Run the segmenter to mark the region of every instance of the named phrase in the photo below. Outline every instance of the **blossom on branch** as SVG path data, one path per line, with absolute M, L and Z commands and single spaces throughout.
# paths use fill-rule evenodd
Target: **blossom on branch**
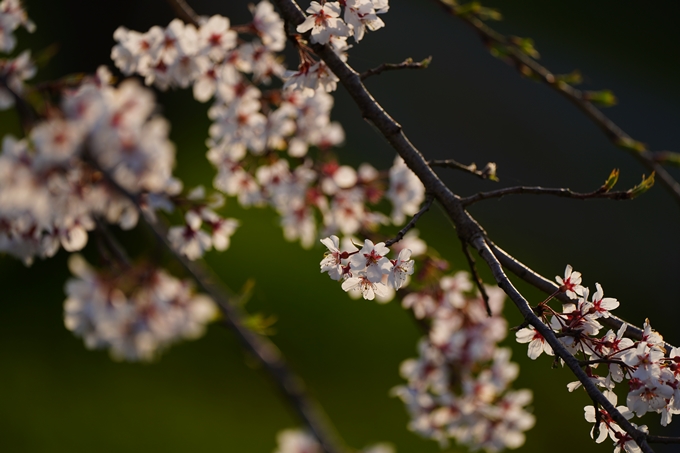
M 386 196 L 393 203 L 392 219 L 395 224 L 403 224 L 406 215 L 413 215 L 417 213 L 425 197 L 425 189 L 422 183 L 418 178 L 406 165 L 401 157 L 397 156 L 390 171 L 390 186 Z
M 552 347 L 548 344 L 543 336 L 532 326 L 530 327 L 521 329 L 516 334 L 516 339 L 518 343 L 529 343 L 528 352 L 528 356 L 533 360 L 540 356 L 543 352 L 552 357 L 554 354 Z
M 16 39 L 12 33 L 21 25 L 28 31 L 32 33 L 35 29 L 35 25 L 28 17 L 21 3 L 21 0 L 3 0 L 0 4 L 0 52 L 9 53 L 13 51 L 16 45 Z
M 206 324 L 216 316 L 217 310 L 213 302 L 205 296 L 194 294 L 188 282 L 179 280 L 162 270 L 143 266 L 127 268 L 121 272 L 99 271 L 91 268 L 80 255 L 72 255 L 68 264 L 75 277 L 68 281 L 65 288 L 67 296 L 64 306 L 64 322 L 67 328 L 84 339 L 86 346 L 91 349 L 108 349 L 113 357 L 120 360 L 139 361 L 150 361 L 171 344 L 183 339 L 193 339 L 202 336 Z
M 300 33 L 304 33 L 311 30 L 311 41 L 314 43 L 327 44 L 332 36 L 349 36 L 350 32 L 350 28 L 339 18 L 340 14 L 340 4 L 337 2 L 324 2 L 323 5 L 313 0 L 306 12 L 310 15 L 295 29 Z
M 581 284 L 581 272 L 574 272 L 572 267 L 570 265 L 566 265 L 565 271 L 564 278 L 557 276 L 555 277 L 557 282 L 560 286 L 560 291 L 566 292 L 566 293 L 571 299 L 575 299 L 577 296 L 582 294 L 584 288 Z

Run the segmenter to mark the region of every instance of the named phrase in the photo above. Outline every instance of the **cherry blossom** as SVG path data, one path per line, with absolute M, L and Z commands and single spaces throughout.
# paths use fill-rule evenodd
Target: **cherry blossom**
M 171 243 L 177 252 L 192 260 L 202 257 L 204 253 L 212 247 L 212 241 L 210 235 L 200 229 L 202 222 L 201 216 L 192 211 L 188 211 L 185 217 L 186 221 L 186 226 L 172 227 L 168 233 L 168 238 Z
M 324 2 L 323 5 L 313 0 L 306 12 L 310 14 L 304 22 L 297 26 L 296 30 L 301 33 L 311 30 L 311 41 L 314 43 L 325 44 L 329 42 L 331 36 L 348 36 L 350 32 L 349 27 L 339 18 L 340 14 L 340 4 L 337 2 Z
M 528 351 L 528 355 L 533 361 L 544 352 L 548 355 L 553 356 L 554 354 L 552 347 L 547 342 L 543 336 L 532 326 L 519 330 L 516 334 L 517 343 L 529 343 Z
M 618 432 L 612 427 L 618 426 L 607 412 L 603 409 L 599 407 L 599 417 L 596 416 L 595 407 L 591 405 L 584 407 L 585 419 L 590 423 L 595 423 L 599 418 L 599 425 L 595 426 L 591 429 L 590 436 L 594 439 L 596 443 L 602 443 L 610 434 Z M 633 413 L 625 406 L 617 406 L 617 396 L 612 390 L 608 390 L 604 392 L 604 394 L 611 404 L 616 407 L 619 412 L 629 421 L 633 416 Z M 597 438 L 593 437 L 597 427 L 599 434 Z
M 397 290 L 403 286 L 406 281 L 408 275 L 412 275 L 414 271 L 414 261 L 410 260 L 411 252 L 409 249 L 402 249 L 399 253 L 398 258 L 392 262 L 392 267 L 389 272 L 388 277 L 388 281 L 390 286 Z
M 364 36 L 366 28 L 372 31 L 384 27 L 384 23 L 376 14 L 373 3 L 369 0 L 345 0 L 345 10 L 344 19 L 347 24 L 351 27 L 353 36 L 356 42 L 359 42 Z
M 387 288 L 382 281 L 374 282 L 363 272 L 352 273 L 353 276 L 346 279 L 342 285 L 342 289 L 346 291 L 360 291 L 364 299 L 371 300 L 375 299 L 376 296 L 380 296 L 385 294 Z
M 618 301 L 614 298 L 606 297 L 605 299 L 603 290 L 600 284 L 596 282 L 596 287 L 597 291 L 593 295 L 591 300 L 594 310 L 598 317 L 607 317 L 611 314 L 608 312 L 616 308 L 620 305 Z
M 28 17 L 21 3 L 21 0 L 3 0 L 0 4 L 0 52 L 7 53 L 11 53 L 16 45 L 16 37 L 12 34 L 19 26 L 23 26 L 27 31 L 32 32 L 35 30 L 35 25 Z
M 406 165 L 401 157 L 397 156 L 394 161 L 394 164 L 390 170 L 390 187 L 387 196 L 393 204 L 392 219 L 395 224 L 402 224 L 405 220 L 405 215 L 413 215 L 417 213 L 425 196 L 425 188 L 417 177 Z
M 253 25 L 264 45 L 271 51 L 280 51 L 284 49 L 286 41 L 283 21 L 275 11 L 272 4 L 266 0 L 262 0 L 256 5 L 251 5 L 251 11 L 253 15 Z
M 363 248 L 356 254 L 350 258 L 350 266 L 353 272 L 364 272 L 367 280 L 374 283 L 381 281 L 384 274 L 388 274 L 393 266 L 389 259 L 385 256 L 390 252 L 383 242 L 375 244 L 370 240 L 366 238 Z
M 566 265 L 565 271 L 564 278 L 556 276 L 556 281 L 560 286 L 560 290 L 565 292 L 570 298 L 575 299 L 577 295 L 581 295 L 584 288 L 581 284 L 581 272 L 574 272 L 572 267 L 570 265 Z
M 24 51 L 14 59 L 4 60 L 0 60 L 0 76 L 6 79 L 7 86 L 11 89 L 11 92 L 4 87 L 0 87 L 0 110 L 4 110 L 13 107 L 15 102 L 14 95 L 22 95 L 24 92 L 24 82 L 35 75 L 36 69 L 30 57 L 30 51 Z
M 197 50 L 198 54 L 205 54 L 215 61 L 219 61 L 224 58 L 225 53 L 237 46 L 237 35 L 235 31 L 230 30 L 230 19 L 216 15 L 211 17 L 199 27 L 197 35 Z
M 343 252 L 339 248 L 339 238 L 332 234 L 331 236 L 320 240 L 328 249 L 328 251 L 321 263 L 321 272 L 328 272 L 331 279 L 338 281 L 342 278 L 344 274 L 342 260 L 347 258 L 352 253 L 358 251 L 358 249 L 352 245 L 350 249 Z

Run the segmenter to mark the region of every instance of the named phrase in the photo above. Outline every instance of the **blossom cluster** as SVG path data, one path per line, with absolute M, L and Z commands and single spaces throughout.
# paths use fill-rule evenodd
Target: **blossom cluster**
M 277 436 L 277 447 L 274 453 L 323 453 L 322 447 L 314 437 L 305 431 L 297 429 L 289 429 L 278 432 Z M 388 444 L 376 444 L 364 448 L 358 453 L 395 453 L 394 448 Z
M 474 289 L 468 273 L 462 271 L 452 275 L 443 275 L 448 265 L 418 237 L 416 230 L 410 230 L 402 239 L 394 244 L 398 257 L 392 261 L 385 256 L 391 251 L 382 243 L 375 244 L 367 238 L 359 251 L 351 237 L 340 239 L 333 235 L 320 241 L 329 249 L 320 264 L 322 274 L 326 271 L 333 280 L 343 280 L 342 289 L 363 295 L 365 299 L 387 302 L 394 297 L 394 291 L 405 285 L 413 275 L 417 289 L 407 293 L 402 303 L 429 332 L 419 343 L 420 357 L 402 362 L 401 373 L 408 383 L 393 389 L 392 393 L 403 400 L 411 416 L 410 429 L 424 437 L 436 440 L 444 446 L 452 439 L 475 449 L 482 448 L 492 452 L 521 446 L 525 439 L 524 432 L 534 426 L 535 418 L 524 408 L 533 400 L 530 390 L 513 391 L 508 388 L 518 375 L 519 367 L 510 361 L 510 350 L 496 345 L 507 336 L 507 324 L 501 314 L 505 295 L 499 287 L 486 287 L 488 302 Z M 414 275 L 414 256 L 419 262 L 419 272 Z
M 112 50 L 112 59 L 124 74 L 136 73 L 144 76 L 146 82 L 160 88 L 193 86 L 196 100 L 215 99 L 207 114 L 213 122 L 209 129 L 208 159 L 218 169 L 213 186 L 228 195 L 236 197 L 242 206 L 272 206 L 280 215 L 285 238 L 292 241 L 299 240 L 306 249 L 315 243 L 321 220 L 323 237 L 339 232 L 347 236 L 363 230 L 371 230 L 389 221 L 384 215 L 370 210 L 366 204 L 378 204 L 385 195 L 393 204 L 392 221 L 402 223 L 406 215 L 414 215 L 424 198 L 424 187 L 399 157 L 387 176 L 366 163 L 356 169 L 338 163 L 329 148 L 344 142 L 344 131 L 339 124 L 329 119 L 334 100 L 323 88 L 292 85 L 281 67 L 281 57 L 274 53 L 283 49 L 285 35 L 282 21 L 269 2 L 264 0 L 251 8 L 254 20 L 250 24 L 233 27 L 226 17 L 203 18 L 199 28 L 175 20 L 166 28 L 154 27 L 144 34 L 119 27 L 114 36 L 118 43 Z M 186 222 L 185 231 L 193 242 L 191 255 L 195 258 L 201 256 L 206 240 L 196 229 L 197 216 Z M 383 12 L 387 11 L 387 1 L 348 1 L 343 3 L 347 11 L 370 11 Z M 283 89 L 264 89 L 273 76 L 286 80 Z M 319 157 L 313 160 L 309 154 L 312 148 L 318 149 Z M 159 66 L 165 71 L 162 78 L 155 73 Z M 385 193 L 385 181 L 389 177 L 389 190 Z M 180 235 L 177 231 L 174 241 L 179 244 Z M 303 59 L 310 55 L 301 51 Z
M 674 348 L 668 351 L 661 335 L 652 329 L 649 320 L 645 321 L 641 340 L 635 341 L 625 337 L 627 324 L 622 324 L 618 331 L 608 330 L 605 334 L 601 334 L 603 327 L 599 320 L 610 316 L 610 311 L 618 307 L 619 303 L 615 298 L 605 297 L 601 285 L 596 283 L 596 291 L 590 296 L 590 290 L 582 285 L 581 274 L 567 265 L 564 277 L 555 277 L 562 291 L 574 302 L 563 304 L 561 313 L 548 306 L 549 299 L 537 307 L 547 325 L 558 335 L 560 341 L 571 354 L 583 356 L 586 374 L 600 388 L 611 403 L 616 406 L 618 397 L 614 391 L 616 385 L 627 381 L 626 405 L 616 407 L 627 420 L 634 416 L 641 417 L 648 412 L 661 413 L 661 423 L 664 427 L 671 422 L 672 415 L 680 413 L 680 349 Z M 592 423 L 600 422 L 591 430 L 591 434 L 599 444 L 609 436 L 614 443 L 616 453 L 622 449 L 630 453 L 641 451 L 630 436 L 620 427 L 604 409 L 588 405 L 585 409 L 585 418 Z M 519 343 L 528 343 L 528 356 L 534 360 L 543 353 L 554 355 L 553 350 L 542 335 L 531 326 L 520 330 L 515 334 Z M 581 382 L 577 381 L 568 385 L 569 392 L 581 386 Z M 638 428 L 646 431 L 646 425 Z
M 393 294 L 388 293 L 388 287 L 395 291 L 401 288 L 409 277 L 414 271 L 414 261 L 410 259 L 412 253 L 410 249 L 402 249 L 399 253 L 397 258 L 393 260 L 386 258 L 390 251 L 383 241 L 375 245 L 371 240 L 366 239 L 361 250 L 357 249 L 351 240 L 345 242 L 344 251 L 340 249 L 340 239 L 334 235 L 320 240 L 329 250 L 320 264 L 321 272 L 327 272 L 333 280 L 343 280 L 342 290 L 360 292 L 364 299 L 373 300 L 376 296 L 384 301 L 390 300 Z
M 306 12 L 310 13 L 303 22 L 295 29 L 300 33 L 310 32 L 310 39 L 311 43 L 328 44 L 344 62 L 348 59 L 347 51 L 351 46 L 347 41 L 351 35 L 357 44 L 363 37 L 367 29 L 373 31 L 384 27 L 384 22 L 377 16 L 389 10 L 388 0 L 342 0 L 334 2 L 320 2 L 312 1 Z M 299 44 L 301 60 L 296 71 L 287 71 L 285 75 L 286 81 L 285 87 L 291 87 L 311 93 L 320 89 L 330 92 L 336 89 L 338 79 L 326 65 L 324 61 L 316 61 L 305 49 L 305 45 Z M 341 13 L 341 7 L 344 7 L 344 20 L 340 17 Z
M 16 45 L 16 38 L 12 33 L 22 25 L 27 31 L 32 32 L 35 30 L 35 25 L 28 17 L 24 8 L 20 0 L 4 0 L 0 2 L 0 52 L 9 53 L 13 51 Z
M 0 110 L 5 110 L 14 106 L 16 96 L 24 95 L 24 81 L 30 79 L 35 75 L 36 69 L 30 57 L 30 51 L 25 51 L 15 58 L 9 59 L 0 59 L 0 105 Z M 0 53 L 11 53 L 16 45 L 16 38 L 13 33 L 18 28 L 22 26 L 30 32 L 35 31 L 35 25 L 29 19 L 19 0 L 2 0 L 0 4 Z
M 190 205 L 185 214 L 185 225 L 171 227 L 168 232 L 168 238 L 174 249 L 191 260 L 195 260 L 212 248 L 218 251 L 224 251 L 230 246 L 231 238 L 240 224 L 238 220 L 231 218 L 223 218 L 213 210 L 220 207 L 225 203 L 223 197 L 217 193 L 207 199 L 203 186 L 199 186 L 188 193 L 185 200 L 175 199 L 175 203 L 182 202 Z
M 429 325 L 428 335 L 419 342 L 419 358 L 406 360 L 401 366 L 401 373 L 408 383 L 393 389 L 393 393 L 404 401 L 411 417 L 409 429 L 425 437 L 435 440 L 446 446 L 451 438 L 464 445 L 493 452 L 521 446 L 525 439 L 524 432 L 534 426 L 535 418 L 524 408 L 533 400 L 530 390 L 509 390 L 510 383 L 518 376 L 519 366 L 510 361 L 510 350 L 496 346 L 507 335 L 507 325 L 501 313 L 505 294 L 498 287 L 487 287 L 488 303 L 492 316 L 488 315 L 484 301 L 480 294 L 474 291 L 468 274 L 462 271 L 450 276 L 440 276 L 441 271 L 436 271 L 428 279 L 432 282 L 419 291 L 408 294 L 403 300 L 404 307 L 413 310 L 414 316 Z M 430 262 L 424 268 L 445 268 L 442 263 Z
M 194 294 L 189 282 L 180 280 L 157 268 L 144 265 L 130 267 L 118 272 L 110 270 L 94 270 L 80 255 L 74 254 L 69 259 L 70 270 L 76 276 L 66 283 L 65 289 L 66 295 L 64 321 L 67 328 L 83 339 L 88 349 L 108 349 L 113 358 L 133 361 L 153 359 L 167 346 L 180 340 L 197 338 L 204 333 L 205 325 L 217 315 L 216 305 L 206 296 Z
M 297 31 L 302 34 L 310 30 L 311 43 L 327 44 L 333 38 L 345 40 L 351 35 L 357 43 L 364 37 L 366 29 L 373 31 L 382 28 L 386 24 L 376 15 L 388 12 L 389 7 L 388 0 L 342 0 L 334 2 L 325 2 L 319 3 L 313 0 L 306 12 L 310 14 L 304 22 L 297 26 Z M 340 18 L 341 6 L 344 7 L 344 21 Z
M 95 227 L 97 217 L 127 229 L 137 224 L 138 210 L 114 185 L 142 198 L 149 209 L 169 203 L 169 197 L 178 193 L 183 185 L 171 175 L 174 164 L 174 147 L 168 139 L 169 126 L 165 119 L 152 115 L 154 108 L 153 95 L 131 79 L 115 87 L 109 85 L 110 73 L 101 67 L 96 76 L 88 78 L 78 86 L 63 93 L 60 108 L 52 108 L 47 118 L 33 127 L 26 139 L 18 140 L 10 136 L 4 137 L 0 165 L 0 250 L 10 253 L 29 263 L 36 257 L 50 257 L 62 246 L 68 251 L 78 251 L 86 245 L 89 230 Z M 114 186 L 101 172 L 108 174 Z

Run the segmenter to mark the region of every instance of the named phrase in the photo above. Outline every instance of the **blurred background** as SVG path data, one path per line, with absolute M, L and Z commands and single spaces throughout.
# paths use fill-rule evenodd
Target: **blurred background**
M 266 376 L 241 351 L 232 333 L 214 324 L 203 339 L 174 346 L 154 364 L 114 363 L 105 351 L 89 351 L 62 324 L 67 255 L 63 252 L 28 268 L 7 256 L 0 259 L 0 452 L 216 451 L 265 453 L 274 450 L 276 432 L 300 425 Z M 367 86 L 427 158 L 452 158 L 465 163 L 497 162 L 500 184 L 449 171 L 439 172 L 456 192 L 464 195 L 509 185 L 540 185 L 590 191 L 600 186 L 613 168 L 621 168 L 620 187 L 631 188 L 646 171 L 629 155 L 613 146 L 576 108 L 545 86 L 520 77 L 512 67 L 489 55 L 476 35 L 462 22 L 443 13 L 433 1 L 391 0 L 385 28 L 370 34 L 350 53 L 350 62 L 359 72 L 386 62 L 434 57 L 428 70 L 386 73 L 368 80 Z M 227 252 L 206 257 L 227 285 L 237 291 L 252 277 L 256 284 L 248 309 L 277 317 L 275 341 L 327 411 L 348 444 L 357 447 L 380 441 L 392 442 L 399 452 L 440 452 L 440 447 L 405 430 L 408 417 L 401 401 L 387 396 L 391 387 L 402 383 L 397 371 L 402 360 L 415 356 L 419 331 L 397 301 L 384 305 L 348 298 L 334 282 L 317 272 L 324 249 L 320 244 L 309 252 L 284 241 L 276 216 L 269 210 L 242 210 L 231 200 L 224 213 L 243 222 Z M 680 208 L 659 184 L 644 196 L 629 202 L 567 200 L 526 196 L 479 203 L 471 210 L 496 243 L 547 277 L 561 275 L 567 262 L 583 273 L 586 287 L 601 282 L 606 294 L 622 301 L 617 314 L 640 326 L 646 317 L 672 344 L 680 344 L 678 273 L 680 269 Z M 488 6 L 501 8 L 505 21 L 490 25 L 505 33 L 534 39 L 543 64 L 557 74 L 579 69 L 585 76 L 584 89 L 612 89 L 620 101 L 605 112 L 635 139 L 649 144 L 652 150 L 680 150 L 680 55 L 677 28 L 680 5 L 674 1 L 621 2 L 616 0 L 553 2 L 534 0 L 489 0 Z M 35 52 L 57 42 L 60 51 L 35 80 L 47 80 L 75 72 L 91 72 L 109 60 L 113 31 L 120 25 L 140 31 L 170 22 L 173 11 L 161 0 L 98 2 L 80 0 L 24 1 L 38 29 L 34 35 L 19 31 L 19 51 L 30 47 Z M 544 358 L 531 362 L 526 357 L 526 346 L 507 339 L 522 370 L 515 386 L 533 389 L 536 422 L 520 452 L 613 451 L 609 440 L 598 446 L 589 439 L 590 426 L 583 418 L 583 406 L 591 404 L 582 390 L 569 395 L 565 385 L 574 378 Z M 210 183 L 215 172 L 206 160 L 207 106 L 194 102 L 189 91 L 158 94 L 178 151 L 177 173 L 188 187 Z M 339 88 L 333 118 L 343 124 L 348 136 L 339 156 L 352 165 L 367 160 L 378 168 L 388 168 L 395 154 L 362 118 L 348 96 Z M 458 268 L 465 267 L 456 234 L 439 210 L 432 210 L 418 225 L 424 239 Z M 189 3 L 202 15 L 223 14 L 237 24 L 250 21 L 246 1 L 193 0 Z M 680 435 L 680 426 L 661 429 L 657 413 L 644 419 L 654 434 Z M 12 112 L 1 112 L 0 133 L 18 132 L 17 120 Z M 516 282 L 534 304 L 545 298 L 541 293 Z M 515 309 L 509 303 L 505 309 L 510 326 L 521 323 Z M 127 236 L 132 245 L 148 240 L 141 231 Z

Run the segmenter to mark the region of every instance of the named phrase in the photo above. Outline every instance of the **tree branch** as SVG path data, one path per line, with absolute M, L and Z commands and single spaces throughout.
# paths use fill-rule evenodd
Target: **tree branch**
M 0 87 L 1 87 L 8 92 L 14 101 L 14 106 L 17 111 L 23 131 L 27 135 L 38 120 L 38 116 L 32 105 L 15 91 L 10 85 L 7 75 L 0 75 Z
M 476 32 L 485 44 L 498 46 L 502 47 L 520 72 L 524 75 L 532 75 L 566 98 L 580 110 L 600 129 L 613 144 L 630 152 L 640 162 L 649 169 L 655 172 L 670 194 L 680 203 L 680 184 L 655 159 L 655 153 L 650 152 L 646 145 L 633 139 L 594 105 L 587 93 L 577 89 L 552 73 L 517 46 L 511 39 L 487 26 L 483 21 L 471 14 L 459 14 L 452 2 L 444 0 L 436 0 L 446 11 L 462 20 Z
M 403 239 L 406 233 L 414 227 L 419 219 L 423 214 L 429 210 L 434 200 L 434 197 L 428 196 L 425 201 L 422 207 L 404 227 L 399 231 L 395 237 L 385 242 L 385 246 L 389 247 Z
M 591 399 L 605 409 L 615 422 L 628 433 L 645 453 L 653 452 L 646 441 L 647 434 L 637 429 L 614 407 L 583 370 L 580 363 L 556 337 L 552 329 L 541 321 L 533 312 L 529 304 L 513 285 L 503 271 L 502 267 L 483 237 L 478 237 L 473 240 L 473 246 L 487 263 L 491 269 L 495 279 L 510 298 L 525 318 L 545 339 L 549 343 L 556 355 L 561 358 L 583 385 Z
M 461 240 L 462 244 L 462 250 L 468 262 L 468 265 L 476 285 L 478 288 L 482 296 L 488 316 L 490 317 L 493 315 L 489 304 L 489 297 L 484 286 L 483 282 L 478 273 L 476 267 L 476 263 L 474 259 L 470 253 L 468 245 L 464 240 Z
M 200 26 L 200 17 L 188 4 L 185 0 L 167 0 L 168 4 L 172 7 L 178 17 L 186 23 L 190 23 L 197 27 Z
M 96 230 L 99 234 L 100 239 L 106 247 L 109 253 L 113 253 L 113 258 L 125 267 L 131 267 L 131 261 L 126 252 L 113 235 L 106 223 L 99 218 L 95 216 Z
M 509 195 L 523 194 L 544 195 L 584 200 L 597 198 L 602 199 L 625 200 L 634 198 L 634 195 L 629 191 L 624 191 L 608 192 L 601 189 L 588 193 L 581 193 L 575 192 L 567 188 L 545 188 L 538 186 L 534 187 L 522 186 L 510 187 L 487 192 L 480 192 L 461 200 L 466 207 L 479 201 L 494 198 L 500 198 Z
M 672 444 L 679 444 L 680 442 L 680 437 L 655 436 L 650 435 L 646 437 L 649 443 Z
M 111 185 L 135 205 L 139 213 L 158 240 L 175 258 L 196 282 L 202 291 L 209 295 L 217 304 L 223 315 L 223 323 L 234 332 L 244 348 L 254 356 L 267 372 L 282 393 L 319 442 L 325 453 L 343 453 L 345 449 L 330 421 L 318 403 L 307 393 L 303 380 L 291 371 L 280 350 L 268 338 L 258 335 L 247 327 L 246 316 L 239 306 L 230 301 L 218 278 L 205 266 L 198 262 L 191 261 L 183 255 L 177 253 L 168 239 L 166 226 L 148 214 L 142 207 L 137 196 L 128 192 L 90 158 L 88 162 L 100 171 Z
M 451 168 L 467 172 L 476 176 L 482 179 L 488 179 L 494 181 L 500 181 L 496 175 L 496 164 L 490 161 L 482 170 L 478 170 L 476 164 L 465 165 L 452 159 L 447 159 L 445 160 L 431 160 L 426 163 L 432 167 L 438 167 Z
M 370 69 L 360 75 L 361 80 L 364 80 L 371 76 L 376 75 L 380 75 L 382 72 L 389 71 L 405 69 L 424 69 L 428 67 L 432 60 L 432 56 L 430 56 L 419 62 L 414 62 L 412 58 L 408 58 L 401 63 L 397 64 L 384 63 L 377 67 L 372 69 Z
M 422 182 L 428 192 L 438 200 L 454 224 L 461 239 L 474 247 L 490 267 L 497 283 L 510 297 L 523 315 L 545 338 L 558 356 L 562 358 L 583 385 L 591 398 L 599 403 L 612 417 L 638 444 L 645 453 L 654 452 L 645 441 L 646 434 L 632 426 L 598 389 L 581 368 L 577 360 L 555 336 L 554 332 L 535 315 L 527 302 L 515 288 L 504 273 L 500 264 L 485 241 L 485 233 L 482 228 L 465 210 L 460 197 L 452 192 L 439 178 L 427 163 L 422 154 L 409 141 L 396 121 L 392 119 L 366 89 L 357 73 L 332 50 L 328 46 L 316 44 L 311 47 L 338 78 L 358 106 L 364 118 L 373 123 L 376 127 L 403 159 L 406 164 Z M 295 26 L 305 21 L 305 16 L 293 0 L 273 0 L 281 11 L 285 21 L 290 25 Z

